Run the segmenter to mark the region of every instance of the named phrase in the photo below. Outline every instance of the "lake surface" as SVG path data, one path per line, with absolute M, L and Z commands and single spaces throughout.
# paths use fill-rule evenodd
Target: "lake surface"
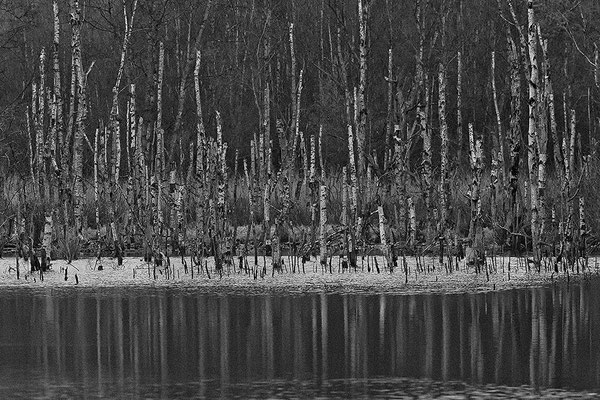
M 600 389 L 600 280 L 587 281 L 550 287 L 475 294 L 419 295 L 360 294 L 313 294 L 299 295 L 263 294 L 222 296 L 177 289 L 139 289 L 55 290 L 8 289 L 0 291 L 0 398 L 102 398 L 283 398 L 346 398 L 460 395 L 510 397 L 527 395 L 587 397 Z

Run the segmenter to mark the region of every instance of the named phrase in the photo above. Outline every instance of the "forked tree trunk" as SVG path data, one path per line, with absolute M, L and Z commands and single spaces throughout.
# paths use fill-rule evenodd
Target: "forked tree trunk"
M 195 52 L 187 51 L 187 60 L 178 86 L 177 109 L 169 155 L 173 156 L 177 139 L 181 138 L 181 130 L 182 118 L 187 87 L 188 77 L 192 70 L 195 60 L 196 62 L 196 68 L 198 68 L 198 62 L 202 39 L 203 34 L 214 0 L 208 0 L 204 11 L 203 18 L 193 45 Z M 194 76 L 197 76 L 197 71 L 194 71 Z M 183 158 L 183 153 L 179 155 Z
M 131 19 L 127 19 L 127 14 L 125 6 L 123 10 L 125 19 L 125 33 L 121 51 L 120 62 L 115 83 L 112 89 L 112 104 L 110 114 L 109 128 L 112 140 L 112 156 L 111 165 L 112 179 L 109 190 L 109 201 L 108 205 L 109 211 L 109 219 L 111 230 L 111 235 L 116 255 L 120 266 L 122 259 L 122 251 L 120 243 L 120 234 L 116 219 L 116 211 L 115 206 L 117 202 L 117 192 L 119 184 L 120 174 L 121 152 L 121 143 L 120 124 L 118 120 L 119 108 L 118 93 L 119 95 L 121 81 L 124 71 L 127 52 L 130 40 L 133 22 L 137 6 L 137 0 L 134 0 Z

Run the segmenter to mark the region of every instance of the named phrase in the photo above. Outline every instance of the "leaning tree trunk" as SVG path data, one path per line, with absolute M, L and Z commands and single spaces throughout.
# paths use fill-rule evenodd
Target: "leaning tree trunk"
M 177 110 L 174 125 L 172 139 L 169 150 L 170 157 L 174 156 L 175 145 L 178 138 L 181 139 L 181 128 L 184 105 L 186 95 L 188 75 L 191 73 L 194 66 L 194 61 L 198 66 L 198 57 L 197 55 L 200 51 L 203 34 L 214 0 L 208 0 L 204 11 L 203 18 L 197 33 L 193 47 L 196 51 L 194 52 L 187 51 L 187 58 L 185 66 L 182 72 L 178 89 L 177 104 Z M 196 75 L 198 71 L 194 71 L 194 75 Z M 178 155 L 183 158 L 183 154 Z

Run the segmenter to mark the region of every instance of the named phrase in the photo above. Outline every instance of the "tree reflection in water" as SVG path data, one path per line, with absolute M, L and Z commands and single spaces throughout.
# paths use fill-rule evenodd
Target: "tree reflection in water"
M 13 291 L 0 296 L 0 387 L 17 389 L 25 384 L 51 397 L 62 386 L 79 387 L 80 393 L 107 396 L 155 393 L 167 397 L 174 394 L 164 388 L 177 383 L 192 387 L 196 396 L 228 395 L 231 385 L 261 382 L 261 386 L 292 380 L 324 385 L 331 379 L 404 377 L 429 378 L 435 381 L 461 381 L 474 384 L 494 383 L 499 385 L 591 389 L 600 387 L 600 326 L 600 315 L 590 311 L 599 309 L 597 293 L 600 283 L 592 281 L 558 287 L 476 294 L 449 295 L 325 294 L 286 295 L 272 294 L 246 296 L 197 294 L 173 290 L 103 290 L 96 292 Z

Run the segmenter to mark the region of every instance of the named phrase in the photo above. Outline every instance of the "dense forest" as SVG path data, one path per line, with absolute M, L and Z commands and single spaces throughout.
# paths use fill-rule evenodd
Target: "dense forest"
M 600 5 L 597 1 L 469 0 L 293 0 L 281 1 L 263 0 L 47 1 L 0 0 L 0 81 L 0 167 L 3 244 L 16 244 L 19 251 L 71 258 L 90 247 L 122 256 L 128 248 L 144 248 L 146 254 L 214 255 L 218 269 L 233 256 L 259 252 L 273 255 L 273 270 L 280 268 L 281 248 L 307 257 L 318 254 L 324 268 L 330 255 L 342 255 L 353 266 L 357 256 L 378 248 L 392 270 L 400 255 L 433 251 L 458 255 L 464 243 L 476 265 L 485 251 L 529 251 L 539 269 L 545 256 L 574 261 L 594 250 L 598 201 L 593 188 L 598 179 L 597 115 L 600 84 L 598 48 Z

